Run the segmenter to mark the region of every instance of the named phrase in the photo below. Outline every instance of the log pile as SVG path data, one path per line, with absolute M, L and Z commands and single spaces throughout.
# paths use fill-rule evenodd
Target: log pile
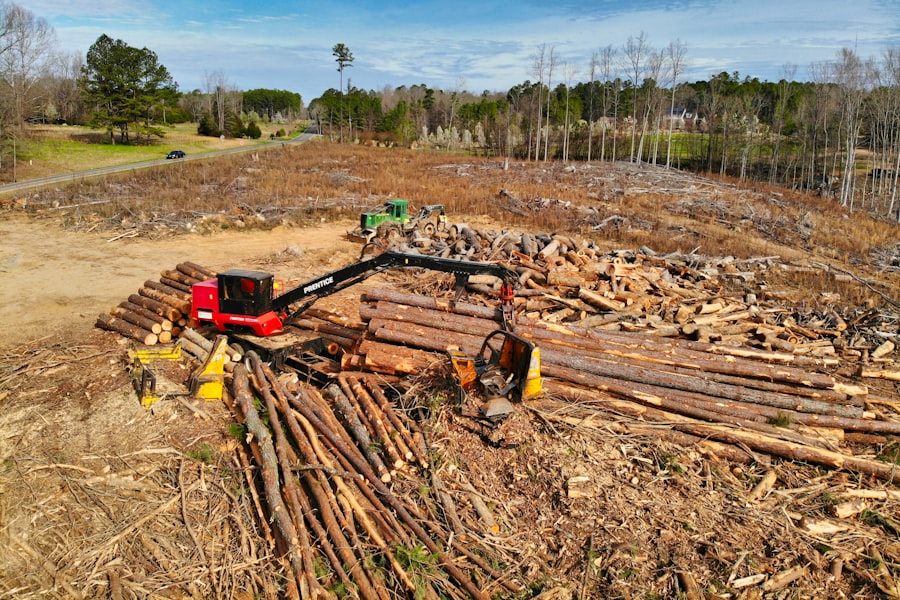
M 233 373 L 234 411 L 247 430 L 250 452 L 259 474 L 254 482 L 262 526 L 274 528 L 280 549 L 290 564 L 289 598 L 333 597 L 326 590 L 342 589 L 365 600 L 385 600 L 396 597 L 447 598 L 490 598 L 489 590 L 520 591 L 497 567 L 497 557 L 464 535 L 456 535 L 461 524 L 457 516 L 452 524 L 446 515 L 459 515 L 449 494 L 441 494 L 441 508 L 426 495 L 433 482 L 422 478 L 430 463 L 417 425 L 393 408 L 385 388 L 392 380 L 359 374 L 346 374 L 322 390 L 278 376 L 251 351 Z
M 693 449 L 714 461 L 767 464 L 771 455 L 893 482 L 896 466 L 872 458 L 872 444 L 886 445 L 900 430 L 897 400 L 861 383 L 867 377 L 890 380 L 897 371 L 892 336 L 871 335 L 891 331 L 875 318 L 855 321 L 832 310 L 813 315 L 788 311 L 784 299 L 754 284 L 768 268 L 780 268 L 774 257 L 741 261 L 685 256 L 658 257 L 647 247 L 635 252 L 608 252 L 591 243 L 560 236 L 484 232 L 454 224 L 441 237 L 416 239 L 397 249 L 471 260 L 499 261 L 519 271 L 516 332 L 540 346 L 546 398 L 521 405 L 521 414 L 536 415 L 544 422 L 633 436 L 649 436 Z M 289 567 L 288 597 L 328 597 L 331 590 L 348 589 L 360 597 L 485 598 L 507 592 L 514 594 L 527 582 L 510 579 L 509 558 L 489 543 L 499 529 L 490 509 L 461 473 L 449 474 L 431 463 L 419 425 L 394 406 L 409 385 L 408 375 L 449 371 L 446 349 L 455 346 L 474 356 L 488 333 L 500 327 L 496 280 L 471 276 L 466 301 L 451 302 L 446 287 L 425 295 L 380 288 L 367 289 L 361 298 L 358 317 L 309 307 L 290 326 L 315 332 L 327 342 L 330 355 L 341 355 L 340 371 L 331 382 L 317 387 L 291 373 L 276 373 L 253 352 L 234 357 L 226 368 L 231 379 L 229 406 L 246 431 L 241 453 L 261 526 Z M 202 361 L 209 344 L 202 335 L 158 310 L 185 312 L 191 284 L 215 274 L 190 263 L 182 263 L 123 302 L 107 316 L 131 324 L 115 330 L 147 344 L 147 335 L 173 331 L 187 351 Z M 832 374 L 849 359 L 858 361 L 857 377 L 847 380 Z M 571 499 L 579 494 L 577 478 L 569 478 L 566 491 Z
M 726 293 L 719 276 L 752 283 L 759 271 L 780 264 L 772 257 L 742 261 L 685 256 L 658 257 L 647 247 L 635 252 L 606 252 L 590 241 L 561 236 L 487 232 L 456 223 L 431 238 L 418 238 L 398 249 L 472 260 L 500 260 L 520 272 L 517 309 L 520 334 L 532 339 L 543 349 L 543 370 L 556 394 L 570 398 L 587 392 L 602 400 L 580 402 L 580 407 L 610 408 L 645 419 L 676 423 L 671 429 L 696 438 L 720 439 L 729 444 L 886 477 L 893 475 L 879 466 L 828 454 L 849 439 L 880 439 L 900 433 L 893 399 L 827 374 L 848 358 L 860 360 L 857 376 L 900 381 L 893 338 L 885 331 L 884 341 L 861 352 L 843 335 L 855 326 L 832 310 L 815 322 L 785 309 L 776 296 L 744 286 L 741 294 Z M 493 300 L 499 283 L 489 278 L 469 278 L 469 292 L 487 297 L 486 306 L 382 289 L 369 290 L 361 300 L 359 320 L 311 307 L 292 325 L 318 333 L 341 358 L 340 369 L 400 376 L 420 373 L 447 362 L 443 353 L 452 345 L 474 355 L 487 334 L 498 327 L 499 313 Z M 182 263 L 155 282 L 150 281 L 97 323 L 149 345 L 179 333 L 192 283 L 215 275 L 194 263 Z M 202 337 L 189 330 L 181 341 L 202 360 Z M 699 421 L 728 427 L 729 433 L 697 425 Z M 746 433 L 765 438 L 753 441 L 741 438 Z
M 518 310 L 536 320 L 564 323 L 595 329 L 645 332 L 658 337 L 674 337 L 818 357 L 871 362 L 877 365 L 891 362 L 896 355 L 900 316 L 871 310 L 843 316 L 831 309 L 802 312 L 786 307 L 786 297 L 764 285 L 768 270 L 817 270 L 817 266 L 786 264 L 776 256 L 742 259 L 676 253 L 661 256 L 645 246 L 637 250 L 609 250 L 588 239 L 573 236 L 490 231 L 456 223 L 431 238 L 420 237 L 391 249 L 462 259 L 500 262 L 516 268 L 520 275 L 518 295 L 524 299 Z M 496 294 L 497 282 L 470 281 L 471 291 Z M 895 371 L 885 378 L 900 377 Z
M 214 342 L 207 338 L 191 327 L 186 327 L 180 331 L 178 342 L 185 351 L 201 363 L 205 363 L 208 359 L 210 354 L 214 348 Z M 243 360 L 243 350 L 235 344 L 231 344 L 225 351 L 225 363 L 224 368 L 226 372 L 232 372 L 235 365 Z
M 578 419 L 597 419 L 593 412 L 615 413 L 666 424 L 684 440 L 697 444 L 704 440 L 713 440 L 736 447 L 724 451 L 727 456 L 758 452 L 891 479 L 895 476 L 893 465 L 853 455 L 844 442 L 858 440 L 872 441 L 900 434 L 900 424 L 891 399 L 875 396 L 863 385 L 846 382 L 822 372 L 834 359 L 650 335 L 533 321 L 523 317 L 515 330 L 541 347 L 542 371 L 552 396 L 576 403 L 582 412 Z M 499 326 L 495 308 L 458 303 L 452 312 L 432 298 L 376 288 L 365 293 L 359 312 L 367 324 L 366 339 L 360 344 L 356 355 L 345 356 L 343 365 L 381 373 L 413 373 L 439 362 L 447 348 L 454 346 L 473 356 L 478 351 L 485 335 Z
M 158 281 L 148 280 L 137 291 L 107 313 L 99 314 L 95 326 L 118 333 L 146 345 L 167 344 L 178 338 L 189 318 L 191 301 L 191 287 L 194 283 L 215 277 L 215 272 L 194 263 L 188 261 L 177 264 L 175 269 L 162 271 Z

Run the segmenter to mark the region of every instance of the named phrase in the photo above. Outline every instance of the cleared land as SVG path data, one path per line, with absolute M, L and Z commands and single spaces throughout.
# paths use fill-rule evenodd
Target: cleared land
M 833 204 L 772 189 L 752 189 L 652 167 L 516 163 L 404 151 L 313 144 L 201 164 L 174 165 L 160 170 L 5 199 L 0 221 L 0 261 L 4 282 L 0 304 L 0 450 L 0 544 L 0 592 L 12 597 L 277 597 L 284 594 L 288 566 L 266 536 L 238 454 L 244 443 L 229 431 L 235 416 L 222 404 L 168 402 L 152 411 L 139 407 L 122 361 L 128 340 L 92 327 L 97 317 L 161 271 L 187 259 L 217 270 L 239 266 L 270 271 L 289 281 L 302 281 L 356 260 L 360 247 L 343 239 L 359 210 L 393 196 L 447 204 L 451 221 L 493 231 L 561 232 L 595 241 L 601 248 L 703 257 L 773 258 L 773 269 L 729 293 L 768 292 L 787 315 L 879 315 L 878 330 L 897 335 L 898 227 L 854 215 L 844 218 Z M 431 406 L 425 422 L 436 474 L 459 507 L 467 541 L 520 590 L 501 589 L 493 576 L 482 580 L 489 596 L 564 598 L 704 598 L 897 597 L 897 489 L 881 479 L 751 452 L 752 460 L 738 463 L 663 438 L 670 424 L 647 422 L 612 410 L 579 425 L 570 415 L 529 412 L 530 441 L 515 448 L 492 448 L 447 406 Z M 439 282 L 380 276 L 316 306 L 358 320 L 361 293 L 370 287 L 415 287 L 441 291 Z M 853 442 L 828 441 L 886 465 L 897 457 L 894 435 Z M 393 493 L 429 502 L 435 480 L 421 474 L 397 477 Z M 893 422 L 900 393 L 894 381 L 867 381 L 884 404 L 871 406 Z M 445 575 L 427 554 L 405 553 L 404 566 L 439 586 Z M 405 400 L 426 406 L 445 392 L 426 374 Z M 843 359 L 830 374 L 853 382 L 861 358 Z M 496 521 L 488 525 L 475 500 L 479 499 Z M 323 584 L 339 595 L 342 587 L 323 575 Z M 896 368 L 896 349 L 880 366 Z M 582 495 L 568 493 L 580 481 Z

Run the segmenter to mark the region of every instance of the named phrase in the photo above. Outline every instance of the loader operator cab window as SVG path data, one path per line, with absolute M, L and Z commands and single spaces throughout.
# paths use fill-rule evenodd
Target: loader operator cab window
M 224 287 L 224 298 L 231 300 L 245 300 L 252 299 L 256 286 L 254 281 L 241 277 L 228 279 Z
M 220 310 L 225 313 L 258 316 L 271 310 L 273 278 L 271 274 L 256 271 L 236 270 L 230 270 L 219 275 Z
M 256 284 L 253 280 L 247 279 L 240 279 L 240 287 L 241 293 L 247 296 L 252 296 L 255 292 L 256 288 Z

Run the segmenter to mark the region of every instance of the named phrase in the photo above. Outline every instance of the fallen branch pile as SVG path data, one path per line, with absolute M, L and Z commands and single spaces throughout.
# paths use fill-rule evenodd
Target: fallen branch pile
M 431 237 L 415 237 L 393 249 L 461 259 L 500 262 L 513 266 L 520 273 L 518 295 L 526 299 L 519 309 L 534 320 L 573 324 L 592 329 L 646 332 L 659 337 L 677 337 L 729 345 L 742 345 L 795 354 L 887 364 L 896 350 L 900 317 L 883 310 L 840 315 L 832 309 L 804 312 L 787 307 L 783 295 L 762 285 L 769 269 L 823 271 L 822 266 L 786 264 L 776 256 L 739 259 L 732 257 L 707 257 L 693 253 L 659 256 L 650 248 L 611 251 L 600 247 L 592 240 L 565 235 L 534 234 L 479 229 L 460 222 Z M 500 283 L 479 279 L 471 282 L 469 290 L 495 295 Z M 900 371 L 878 376 L 900 381 Z
M 516 592 L 518 588 L 496 566 L 498 557 L 473 544 L 473 535 L 455 535 L 462 526 L 450 495 L 442 494 L 440 507 L 426 495 L 431 483 L 422 478 L 430 466 L 421 435 L 415 424 L 393 408 L 384 388 L 386 379 L 363 375 L 343 375 L 323 389 L 283 381 L 251 351 L 233 373 L 234 411 L 247 428 L 251 452 L 259 471 L 258 485 L 267 511 L 259 518 L 262 524 L 272 523 L 296 584 L 291 596 L 304 598 L 331 597 L 341 589 L 365 599 L 382 600 L 409 595 L 424 598 L 487 598 L 500 587 Z M 446 515 L 454 515 L 453 526 Z

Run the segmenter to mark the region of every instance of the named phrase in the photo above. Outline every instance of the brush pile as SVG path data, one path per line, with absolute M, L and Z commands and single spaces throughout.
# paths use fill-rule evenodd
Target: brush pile
M 438 474 L 432 473 L 423 438 L 416 424 L 394 409 L 385 389 L 386 380 L 362 375 L 342 375 L 321 390 L 278 377 L 251 351 L 245 364 L 235 367 L 233 385 L 236 411 L 249 433 L 251 454 L 260 471 L 266 510 L 260 521 L 277 529 L 281 552 L 286 555 L 301 598 L 328 597 L 326 590 L 353 590 L 361 599 L 378 600 L 404 596 L 428 598 L 490 598 L 497 590 L 520 591 L 508 573 L 496 569 L 498 557 L 466 535 L 451 496 L 443 492 Z M 322 577 L 319 562 L 328 562 L 330 575 Z M 431 498 L 432 487 L 442 501 Z M 258 411 L 256 398 L 263 403 Z

